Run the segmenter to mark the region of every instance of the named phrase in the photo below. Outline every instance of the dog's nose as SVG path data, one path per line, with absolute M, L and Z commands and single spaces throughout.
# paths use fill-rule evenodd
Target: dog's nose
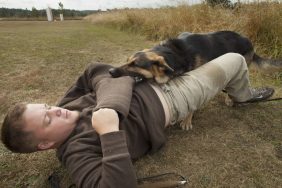
M 120 71 L 116 68 L 111 68 L 109 69 L 109 73 L 110 73 L 112 77 L 117 78 L 115 77 L 120 77 L 121 76 Z

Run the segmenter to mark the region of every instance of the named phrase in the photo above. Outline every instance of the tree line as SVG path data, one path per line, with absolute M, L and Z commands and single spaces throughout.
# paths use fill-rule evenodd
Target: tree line
M 46 17 L 46 10 L 44 9 L 38 10 L 34 7 L 33 6 L 31 10 L 25 9 L 14 9 L 4 8 L 0 8 L 0 18 L 14 17 L 21 18 L 31 18 Z M 102 10 L 88 10 L 80 11 L 76 10 L 66 9 L 63 8 L 63 5 L 60 1 L 59 5 L 60 9 L 52 9 L 53 17 L 58 17 L 62 12 L 64 15 L 64 17 L 83 17 L 93 13 L 101 11 Z M 239 3 L 232 3 L 231 0 L 204 0 L 207 4 L 213 7 L 219 5 L 220 5 L 227 8 L 233 8 Z M 239 0 L 237 1 L 240 2 Z
M 39 10 L 34 7 L 32 7 L 32 10 L 24 9 L 16 9 L 4 8 L 0 8 L 0 17 L 5 18 L 10 17 L 27 18 L 46 17 L 46 9 L 41 9 Z M 58 17 L 62 12 L 64 15 L 64 17 L 83 17 L 87 15 L 91 14 L 98 11 L 92 10 L 86 10 L 82 11 L 67 9 L 52 9 L 53 16 L 56 17 Z

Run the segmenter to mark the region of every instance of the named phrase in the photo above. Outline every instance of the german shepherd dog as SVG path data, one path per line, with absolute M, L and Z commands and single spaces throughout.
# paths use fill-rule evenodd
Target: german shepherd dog
M 273 60 L 262 58 L 255 53 L 253 46 L 249 39 L 233 31 L 217 31 L 217 32 L 201 34 L 194 34 L 186 32 L 182 33 L 176 38 L 169 39 L 150 49 L 145 49 L 136 53 L 128 58 L 128 62 L 120 67 L 110 69 L 110 74 L 114 77 L 118 77 L 128 75 L 134 77 L 137 82 L 146 79 L 152 79 L 161 84 L 165 83 L 175 76 L 178 76 L 184 73 L 192 70 L 226 53 L 231 52 L 238 53 L 244 56 L 248 65 L 249 65 L 253 62 L 259 66 L 262 67 L 271 65 L 277 67 L 282 67 L 282 60 Z
M 146 49 L 138 52 L 128 58 L 128 63 L 119 67 L 110 69 L 109 72 L 113 77 L 118 77 L 128 75 L 134 77 L 136 82 L 139 82 L 145 79 L 152 79 L 161 84 L 168 82 L 172 78 L 194 69 L 226 53 L 231 52 L 238 53 L 244 56 L 248 65 L 249 65 L 253 62 L 260 67 L 264 67 L 269 65 L 282 69 L 282 60 L 274 60 L 262 58 L 255 53 L 253 46 L 249 39 L 233 31 L 219 31 L 217 32 L 202 34 L 194 34 L 186 32 L 179 35 L 177 38 L 169 39 L 150 49 Z M 192 128 L 192 119 L 193 113 L 191 113 L 180 123 L 181 129 L 188 130 Z M 226 101 L 227 105 L 232 105 L 232 101 L 227 98 Z

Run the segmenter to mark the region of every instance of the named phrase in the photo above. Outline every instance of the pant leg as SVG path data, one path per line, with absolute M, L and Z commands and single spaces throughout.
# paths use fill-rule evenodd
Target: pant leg
M 171 124 L 182 120 L 191 112 L 193 112 L 213 98 L 216 94 L 225 89 L 234 101 L 242 102 L 247 100 L 252 97 L 247 64 L 246 63 L 244 57 L 235 53 L 228 53 L 217 58 L 198 68 L 172 80 L 162 86 L 164 92 L 164 96 L 171 109 L 171 115 L 172 117 Z
M 241 102 L 249 100 L 252 96 L 251 85 L 250 85 L 248 68 L 244 57 L 239 54 L 233 53 L 228 53 L 221 56 L 202 66 L 197 69 L 187 73 L 189 75 L 197 79 L 202 85 L 200 87 L 207 88 L 209 92 L 205 98 L 212 98 L 217 93 L 225 89 L 227 93 L 231 96 L 234 101 Z

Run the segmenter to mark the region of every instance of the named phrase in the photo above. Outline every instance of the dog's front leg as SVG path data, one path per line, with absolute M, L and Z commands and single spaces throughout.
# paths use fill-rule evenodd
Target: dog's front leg
M 227 95 L 225 97 L 225 104 L 228 106 L 232 107 L 234 104 L 233 100 Z
M 192 128 L 192 122 L 193 112 L 189 113 L 181 122 L 180 125 L 183 131 L 184 130 L 191 130 Z

